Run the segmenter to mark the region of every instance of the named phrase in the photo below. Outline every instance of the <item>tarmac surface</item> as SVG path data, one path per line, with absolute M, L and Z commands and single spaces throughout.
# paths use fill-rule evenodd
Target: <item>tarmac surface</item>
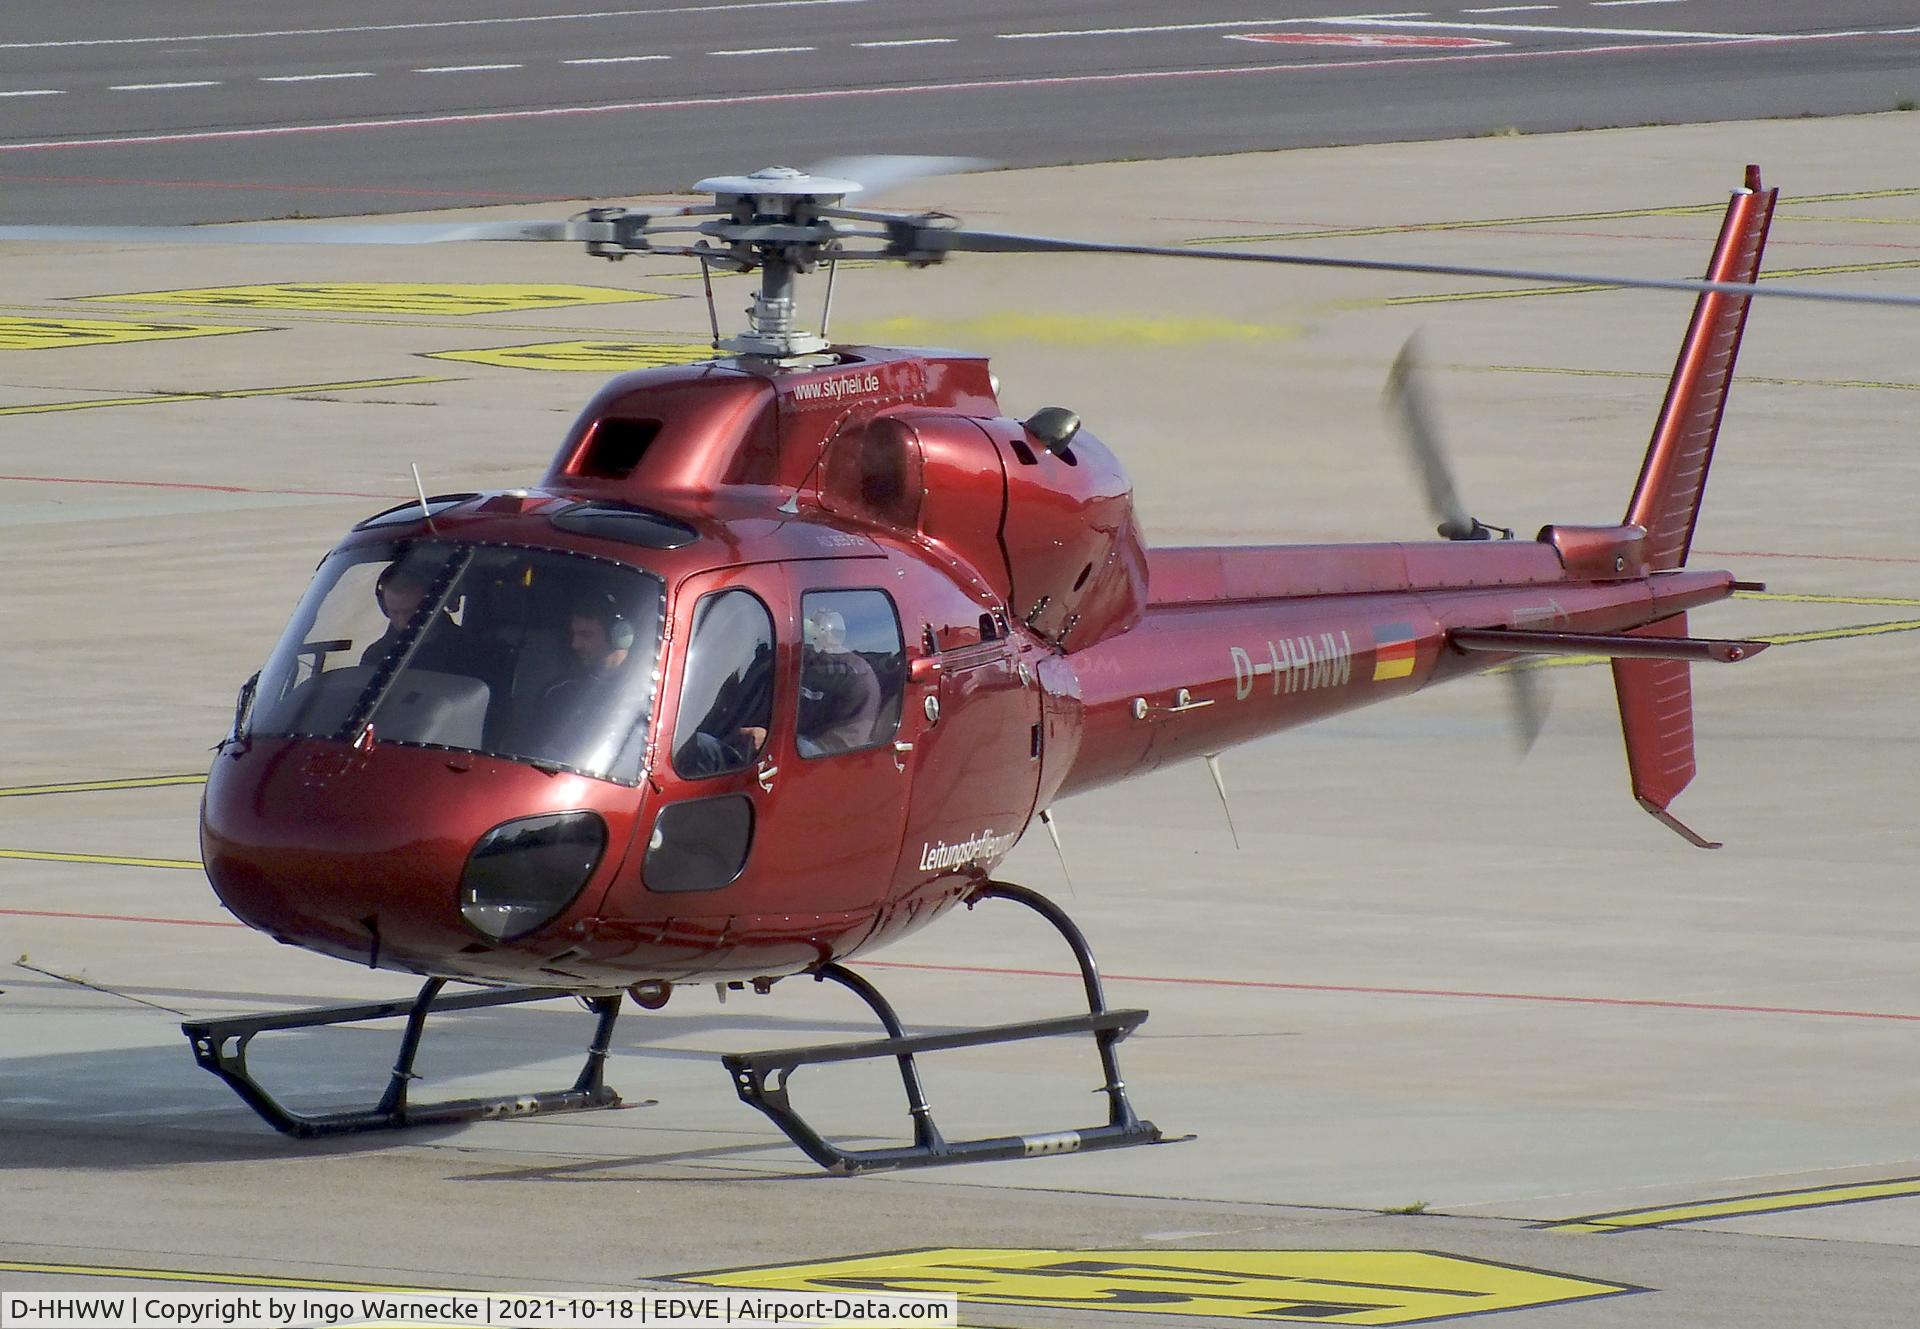
M 1004 874 L 1059 898 L 1093 940 L 1117 1002 L 1154 1011 L 1121 1055 L 1140 1110 L 1189 1142 L 1110 1153 L 833 1181 L 733 1097 L 717 1053 L 868 1034 L 855 1004 L 799 982 L 718 1004 L 704 991 L 623 1018 L 609 1075 L 627 1109 L 310 1145 L 278 1138 L 188 1056 L 180 1019 L 409 993 L 409 983 L 277 946 L 224 916 L 195 867 L 195 779 L 319 556 L 352 522 L 411 493 L 410 461 L 434 491 L 501 486 L 535 478 L 600 372 L 705 341 L 699 285 L 665 264 L 598 268 L 561 249 L 314 250 L 10 247 L 0 331 L 0 678 L 0 1290 L 47 1294 L 241 1279 L 521 1290 L 638 1289 L 718 1269 L 848 1260 L 925 1247 L 972 1325 L 1389 1324 L 1491 1311 L 1520 1326 L 1903 1325 L 1920 1295 L 1920 972 L 1913 963 L 1920 746 L 1915 327 L 1906 312 L 1756 304 L 1693 558 L 1770 587 L 1694 617 L 1701 634 L 1774 636 L 1784 644 L 1749 664 L 1695 670 L 1701 775 L 1675 811 L 1726 848 L 1695 851 L 1633 807 L 1605 670 L 1554 667 L 1555 714 L 1524 764 L 1512 756 L 1498 682 L 1478 679 L 1226 754 L 1238 848 L 1199 765 L 1070 801 L 1059 809 L 1069 881 L 1043 835 L 1021 844 Z M 1024 256 L 842 276 L 836 334 L 993 351 L 1010 414 L 1065 403 L 1127 459 L 1155 543 L 1418 537 L 1426 525 L 1378 408 L 1385 366 L 1421 327 L 1468 506 L 1504 526 L 1614 520 L 1632 483 L 1688 309 L 1678 296 Z M 1084 230 L 1160 244 L 1230 237 L 1345 253 L 1695 275 L 1746 161 L 1785 188 L 1767 259 L 1801 284 L 1920 290 L 1920 201 L 1910 113 L 1012 171 L 915 185 L 912 200 L 1012 230 Z M 1056 941 L 990 907 L 949 919 L 861 966 L 922 1029 L 1069 1011 L 1078 994 Z M 929 1063 L 933 1101 L 950 1131 L 1082 1125 L 1098 1108 L 1091 1050 L 1038 1043 Z M 586 1017 L 558 1005 L 447 1019 L 422 1054 L 428 1091 L 528 1090 L 571 1079 Z M 256 1067 L 303 1104 L 378 1092 L 394 1034 L 385 1027 L 260 1040 Z M 838 1135 L 897 1136 L 905 1121 L 886 1076 L 817 1071 L 799 1089 Z
M 432 0 L 220 3 L 187 0 L 127 7 L 12 0 L 0 38 L 0 223 L 182 222 L 344 214 L 679 189 L 708 174 L 872 152 L 963 154 L 1022 166 L 1522 132 L 1889 110 L 1920 97 L 1920 23 L 1907 0 L 1587 0 L 1511 5 L 1452 0 L 1413 11 L 1305 0 L 1049 0 L 1049 4 L 907 0 L 649 0 L 606 6 L 515 0 L 449 8 Z

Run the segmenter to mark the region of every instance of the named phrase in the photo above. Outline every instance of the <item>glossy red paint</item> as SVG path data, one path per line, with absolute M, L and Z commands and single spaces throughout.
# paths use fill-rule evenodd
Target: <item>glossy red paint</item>
M 588 404 L 535 489 L 472 497 L 418 521 L 401 514 L 348 535 L 341 550 L 427 544 L 559 550 L 650 571 L 666 588 L 657 685 L 641 778 L 626 784 L 536 762 L 383 740 L 375 728 L 332 738 L 229 738 L 214 765 L 203 810 L 209 879 L 236 916 L 284 941 L 360 962 L 433 975 L 590 989 L 787 975 L 894 939 L 934 918 L 980 884 L 1052 800 L 1484 669 L 1507 659 L 1489 632 L 1684 635 L 1684 612 L 1732 594 L 1732 574 L 1682 568 L 1746 301 L 1707 295 L 1696 314 L 1626 525 L 1545 527 L 1537 540 L 1147 550 L 1123 467 L 1088 431 L 1053 450 L 998 410 L 984 359 L 852 346 L 792 366 L 738 359 L 619 376 Z M 898 725 L 863 748 L 826 754 L 801 743 L 804 595 L 885 593 L 905 647 Z M 701 607 L 740 592 L 766 610 L 771 721 L 751 760 L 722 774 L 682 773 L 672 752 Z M 557 812 L 593 812 L 607 827 L 607 847 L 578 894 L 527 935 L 496 942 L 462 920 L 461 876 L 477 840 L 504 821 Z M 1684 660 L 1615 662 L 1636 795 L 1659 814 L 1692 775 L 1691 711 Z M 667 889 L 648 864 L 665 815 L 705 800 L 726 800 L 751 826 L 738 875 L 702 889 Z M 555 515 L 582 501 L 634 505 L 684 524 L 688 538 L 657 548 L 554 524 Z M 1774 196 L 1737 196 L 1708 275 L 1751 279 Z

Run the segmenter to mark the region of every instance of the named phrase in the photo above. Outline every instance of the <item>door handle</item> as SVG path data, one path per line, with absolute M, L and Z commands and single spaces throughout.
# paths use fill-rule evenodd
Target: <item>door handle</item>
M 908 756 L 914 749 L 914 742 L 897 740 L 893 744 L 895 765 L 897 770 L 905 771 Z
M 779 772 L 778 766 L 763 760 L 756 773 L 758 783 L 764 792 L 771 792 L 774 780 Z

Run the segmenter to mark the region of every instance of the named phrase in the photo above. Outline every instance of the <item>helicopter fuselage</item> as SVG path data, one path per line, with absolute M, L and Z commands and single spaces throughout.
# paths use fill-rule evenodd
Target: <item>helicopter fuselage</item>
M 1647 570 L 1638 527 L 1548 528 L 1539 540 L 1146 550 L 1123 468 L 1087 431 L 1035 431 L 1001 414 L 982 358 L 846 346 L 800 365 L 736 359 L 617 377 L 588 405 L 537 487 L 408 504 L 364 521 L 329 556 L 213 765 L 203 808 L 203 856 L 216 891 L 237 917 L 285 942 L 378 967 L 444 977 L 603 991 L 632 985 L 779 978 L 898 938 L 970 895 L 1052 800 L 1503 662 L 1448 645 L 1460 628 L 1619 633 L 1730 594 L 1728 573 Z

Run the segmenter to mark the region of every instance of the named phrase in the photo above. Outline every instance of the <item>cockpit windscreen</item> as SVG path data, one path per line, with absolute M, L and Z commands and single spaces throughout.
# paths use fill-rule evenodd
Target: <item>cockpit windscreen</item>
M 640 776 L 657 686 L 664 585 L 658 578 L 616 563 L 557 551 L 421 542 L 343 550 L 324 562 L 260 678 L 244 732 L 255 737 L 290 735 L 353 739 L 370 723 L 374 742 L 423 745 L 521 759 L 632 783 Z

